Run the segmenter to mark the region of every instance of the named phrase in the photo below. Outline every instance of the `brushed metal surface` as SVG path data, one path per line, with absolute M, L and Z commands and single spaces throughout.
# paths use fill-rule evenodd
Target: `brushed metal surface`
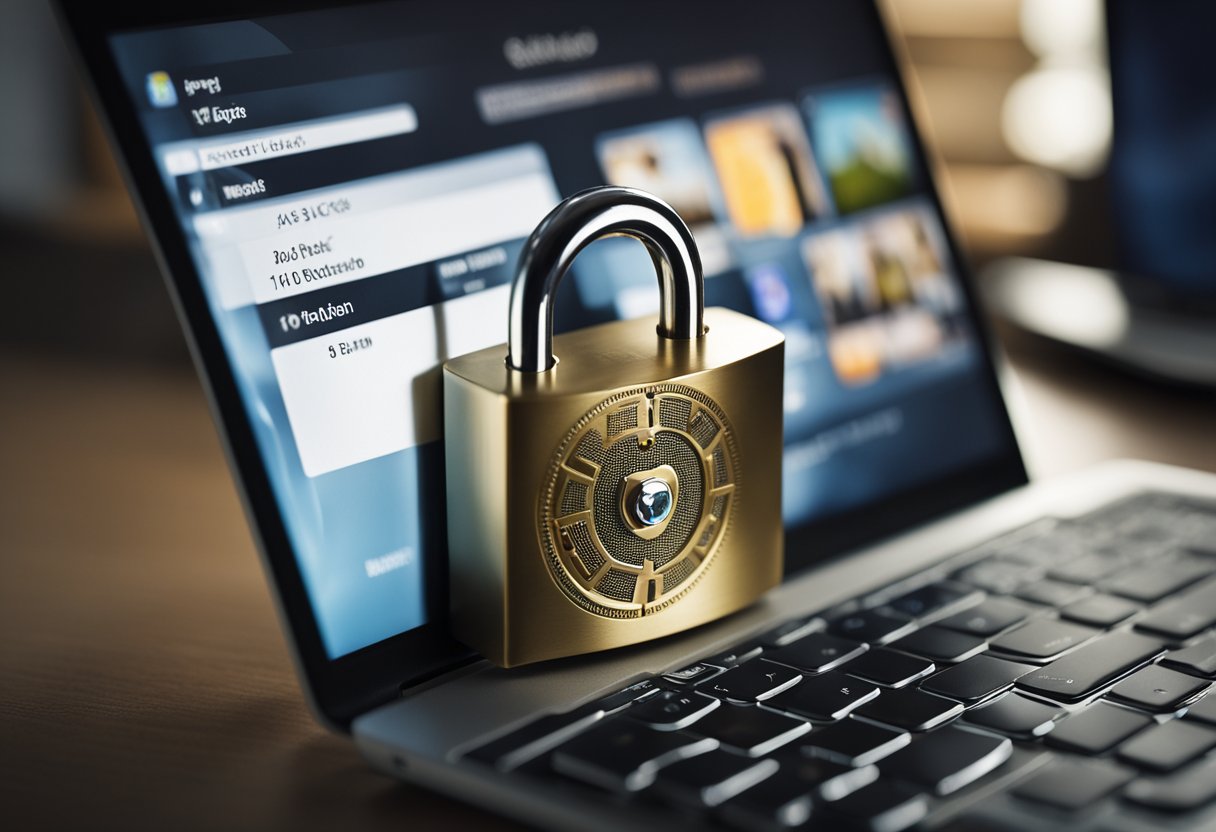
M 559 362 L 553 369 L 535 375 L 508 368 L 502 347 L 491 348 L 448 361 L 444 373 L 451 590 L 451 623 L 456 636 L 499 665 L 510 666 L 630 644 L 667 635 L 742 609 L 780 581 L 782 538 L 780 486 L 784 338 L 774 328 L 728 309 L 705 310 L 707 333 L 701 339 L 675 340 L 658 335 L 652 319 L 613 322 L 556 337 Z M 608 399 L 643 387 L 685 385 L 714 401 L 726 417 L 739 462 L 729 518 L 708 569 L 679 602 L 638 618 L 609 619 L 579 607 L 562 591 L 546 561 L 539 517 L 552 466 L 573 426 Z

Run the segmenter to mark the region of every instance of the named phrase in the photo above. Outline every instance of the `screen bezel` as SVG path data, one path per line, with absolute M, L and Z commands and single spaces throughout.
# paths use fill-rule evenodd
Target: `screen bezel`
M 280 611 L 281 623 L 293 648 L 304 688 L 318 717 L 332 727 L 345 730 L 354 716 L 400 695 L 401 691 L 475 659 L 438 624 L 427 624 L 333 660 L 327 657 L 301 574 L 216 325 L 209 312 L 202 285 L 168 195 L 159 178 L 151 152 L 107 41 L 111 34 L 145 28 L 256 18 L 334 6 L 333 0 L 214 0 L 205 19 L 186 13 L 180 4 L 106 4 L 83 0 L 55 0 L 60 19 L 74 44 L 140 215 L 155 252 L 180 319 Z M 1027 476 L 996 376 L 992 334 L 978 306 L 969 271 L 947 222 L 943 221 L 944 239 L 960 279 L 987 371 L 982 374 L 1000 421 L 1004 449 L 990 460 L 846 512 L 787 532 L 787 565 L 797 571 L 841 555 L 851 549 L 1025 483 Z M 898 90 L 919 169 L 931 175 L 886 28 L 876 5 L 866 4 L 883 47 L 884 71 Z M 446 587 L 432 581 L 428 607 L 442 610 Z M 937 189 L 931 179 L 926 195 L 945 221 Z

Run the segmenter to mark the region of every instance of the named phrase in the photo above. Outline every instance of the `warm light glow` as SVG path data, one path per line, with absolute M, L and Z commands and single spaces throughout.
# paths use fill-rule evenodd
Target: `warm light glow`
M 1075 66 L 1037 69 L 1017 80 L 1009 90 L 1003 105 L 1002 126 L 1006 141 L 1014 152 L 1026 160 L 1076 176 L 1089 176 L 1098 172 L 1105 161 L 1111 140 L 1112 124 L 1109 79 L 1104 71 L 1096 67 Z
M 1040 58 L 1035 68 L 1012 84 L 1003 103 L 1002 124 L 1004 137 L 1011 150 L 1023 159 L 1078 177 L 1092 176 L 1102 168 L 1110 147 L 1112 125 L 1109 80 L 1104 53 L 1103 12 L 1100 0 L 1023 0 L 1020 15 L 1022 37 L 1028 49 Z
M 1067 191 L 1061 175 L 1030 165 L 958 165 L 950 167 L 951 192 L 957 201 L 954 212 L 960 219 L 969 238 L 990 240 L 1001 246 L 1008 246 L 1015 238 L 1039 237 L 1054 231 L 1063 219 L 1067 206 Z
M 1101 0 L 1023 0 L 1020 15 L 1020 25 L 1023 39 L 1028 48 L 1042 59 L 1075 58 L 1084 53 L 1100 56 L 1102 49 L 1103 16 Z
M 1012 258 L 1002 265 L 1010 271 L 1004 280 L 996 280 L 992 290 L 998 305 L 1013 320 L 1030 323 L 1033 329 L 1047 336 L 1097 349 L 1109 348 L 1117 344 L 1126 336 L 1130 313 L 1124 297 L 1107 273 L 1094 269 L 1053 262 Z
M 1015 35 L 1019 24 L 1019 8 L 1017 0 L 902 0 L 888 0 L 896 14 L 901 32 L 906 36 L 934 38 L 1007 38 Z

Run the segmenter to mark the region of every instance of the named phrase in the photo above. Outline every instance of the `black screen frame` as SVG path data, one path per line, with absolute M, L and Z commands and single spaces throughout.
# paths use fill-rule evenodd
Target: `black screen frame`
M 204 17 L 190 14 L 182 4 L 113 4 L 84 0 L 53 0 L 61 23 L 74 47 L 158 261 L 182 326 L 279 608 L 281 623 L 294 651 L 298 671 L 317 718 L 337 730 L 347 730 L 354 716 L 396 697 L 404 690 L 477 659 L 438 624 L 429 623 L 336 659 L 327 657 L 298 565 L 215 322 L 209 312 L 201 280 L 156 169 L 152 153 L 107 41 L 110 35 L 139 29 L 258 18 L 335 6 L 332 0 L 212 0 Z M 1003 451 L 980 464 L 787 532 L 787 574 L 822 563 L 855 548 L 1027 483 L 1027 476 L 997 378 L 993 336 L 978 304 L 969 270 L 947 221 L 944 225 L 945 242 L 957 271 L 987 370 L 982 375 L 1000 422 Z M 877 5 L 866 3 L 887 64 L 881 69 L 896 85 L 920 169 L 931 174 L 886 27 Z M 431 581 L 429 608 L 444 609 L 445 585 Z M 946 220 L 935 184 L 927 189 L 933 208 Z

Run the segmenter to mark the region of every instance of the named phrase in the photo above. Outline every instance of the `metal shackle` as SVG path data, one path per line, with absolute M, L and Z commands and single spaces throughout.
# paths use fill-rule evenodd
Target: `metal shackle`
M 559 283 L 580 251 L 596 240 L 616 236 L 632 237 L 643 243 L 655 265 L 660 289 L 660 309 L 659 334 L 665 338 L 691 340 L 704 333 L 704 285 L 700 257 L 689 227 L 669 204 L 641 190 L 612 186 L 603 186 L 584 190 L 564 200 L 545 217 L 526 242 L 512 286 L 509 309 L 508 364 L 514 370 L 537 373 L 549 370 L 556 362 L 553 353 L 553 305 Z

